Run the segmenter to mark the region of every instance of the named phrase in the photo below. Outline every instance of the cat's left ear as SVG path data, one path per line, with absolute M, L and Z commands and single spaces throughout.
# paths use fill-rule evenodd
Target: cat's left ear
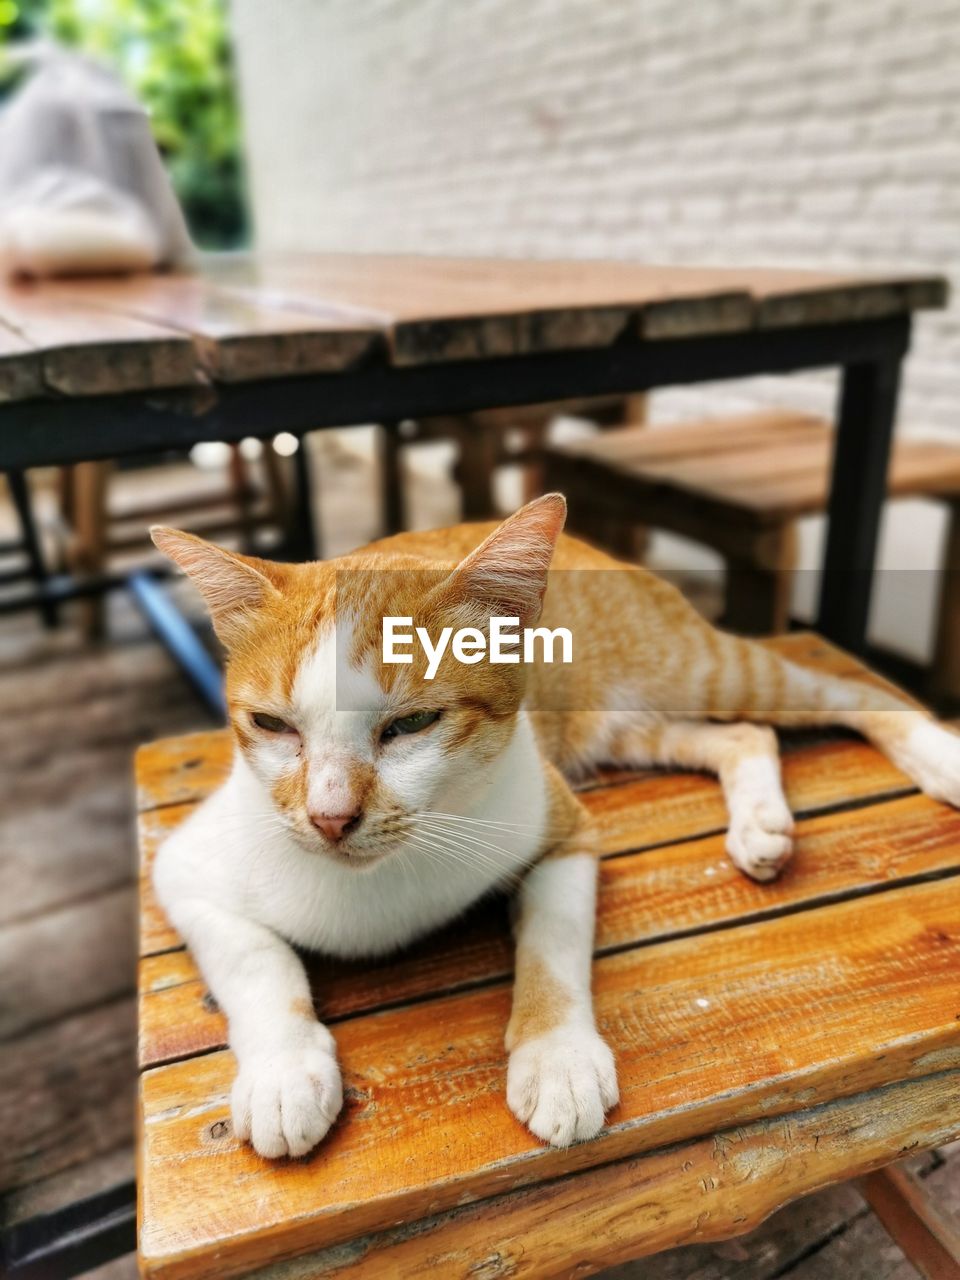
M 188 575 L 203 597 L 218 635 L 227 646 L 237 639 L 241 631 L 256 612 L 272 600 L 279 598 L 284 566 L 241 555 L 206 541 L 193 534 L 162 526 L 153 526 L 149 531 L 156 546 Z
M 566 501 L 560 493 L 551 493 L 532 501 L 502 523 L 456 568 L 445 586 L 461 598 L 477 602 L 492 616 L 519 617 L 521 626 L 533 625 L 539 618 L 547 585 L 547 576 L 557 541 L 566 519 Z

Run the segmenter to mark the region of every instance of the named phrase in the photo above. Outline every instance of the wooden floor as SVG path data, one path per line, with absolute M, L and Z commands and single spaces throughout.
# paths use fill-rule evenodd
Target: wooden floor
M 0 835 L 0 1172 L 1 1215 L 8 1222 L 42 1212 L 131 1176 L 134 1063 L 134 844 L 130 760 L 136 743 L 210 723 L 129 603 L 118 597 L 110 606 L 110 644 L 89 648 L 69 621 L 58 633 L 45 634 L 31 615 L 0 621 L 0 754 L 3 783 Z M 786 1208 L 748 1237 L 723 1244 L 679 1250 L 608 1273 L 647 1280 L 768 1280 L 787 1275 L 799 1280 L 837 1277 L 904 1280 L 917 1274 L 884 1232 L 853 1186 L 833 1189 Z M 328 547 L 332 553 L 362 542 L 377 529 L 371 470 L 324 441 L 318 449 L 317 480 Z M 960 1213 L 960 1148 L 919 1158 L 917 1166 L 942 1203 Z M 428 476 L 413 483 L 414 517 L 424 525 L 456 518 L 453 488 Z M 132 1259 L 123 1259 L 96 1274 L 115 1280 L 136 1275 Z M 179 595 L 193 606 L 185 587 Z

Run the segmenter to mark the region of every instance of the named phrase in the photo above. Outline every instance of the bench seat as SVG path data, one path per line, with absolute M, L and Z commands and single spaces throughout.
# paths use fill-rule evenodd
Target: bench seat
M 570 529 L 624 554 L 632 554 L 631 534 L 639 527 L 667 530 L 719 551 L 726 561 L 724 623 L 732 629 L 749 634 L 770 634 L 788 630 L 793 568 L 796 564 L 795 521 L 827 510 L 833 442 L 833 429 L 821 418 L 789 410 L 773 409 L 747 415 L 653 428 L 624 427 L 585 439 L 551 445 L 544 451 L 544 484 L 567 494 Z M 960 447 L 947 442 L 906 437 L 894 442 L 888 478 L 889 498 L 931 498 L 944 501 L 951 512 L 942 577 L 934 668 L 938 694 L 960 697 Z
M 337 1036 L 345 1084 L 345 1111 L 318 1150 L 304 1159 L 270 1163 L 232 1136 L 227 1099 L 234 1069 L 223 1018 L 153 898 L 148 872 L 158 844 L 226 774 L 231 750 L 225 733 L 208 733 L 144 746 L 137 761 L 142 878 L 139 1039 L 140 1097 L 139 1254 L 145 1275 L 157 1277 L 437 1277 L 581 1275 L 674 1245 L 738 1235 L 793 1197 L 890 1163 L 905 1151 L 940 1145 L 960 1132 L 960 814 L 927 798 L 869 745 L 832 732 L 785 740 L 785 786 L 798 820 L 796 857 L 776 884 L 756 885 L 734 870 L 723 850 L 724 808 L 716 780 L 695 774 L 610 772 L 585 782 L 581 795 L 600 827 L 603 857 L 594 980 L 598 1022 L 618 1058 L 622 1100 L 597 1140 L 562 1151 L 545 1149 L 510 1115 L 504 1099 L 512 955 L 504 903 L 495 901 L 396 958 L 363 963 L 310 961 L 317 1011 Z M 800 663 L 869 678 L 861 666 L 813 636 L 797 635 L 770 642 Z

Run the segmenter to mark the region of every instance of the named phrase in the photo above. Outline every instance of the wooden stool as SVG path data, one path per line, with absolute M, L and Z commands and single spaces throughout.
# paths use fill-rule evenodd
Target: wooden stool
M 486 519 L 496 514 L 493 486 L 496 469 L 502 466 L 522 467 L 524 480 L 523 502 L 543 493 L 542 464 L 549 427 L 554 418 L 561 414 L 585 418 L 602 427 L 630 425 L 638 427 L 644 423 L 646 396 L 630 396 L 592 397 L 560 402 L 483 410 L 470 413 L 424 418 L 413 423 L 403 442 L 411 444 L 431 440 L 453 440 L 457 446 L 458 454 L 455 473 L 462 495 L 461 515 L 464 520 Z
M 216 731 L 142 747 L 137 764 L 141 857 L 139 1253 L 144 1275 L 179 1279 L 234 1276 L 465 1280 L 469 1277 L 582 1275 L 675 1245 L 737 1236 L 792 1199 L 960 1136 L 960 814 L 911 790 L 903 775 L 866 743 L 845 738 L 786 739 L 785 786 L 797 818 L 797 856 L 775 885 L 754 884 L 735 870 L 724 852 L 725 811 L 718 782 L 702 775 L 613 773 L 586 783 L 580 795 L 598 824 L 603 850 L 594 982 L 598 1022 L 618 1058 L 622 1100 L 597 1140 L 562 1151 L 544 1148 L 510 1115 L 504 1098 L 512 949 L 504 903 L 491 903 L 397 957 L 360 963 L 310 962 L 318 1013 L 333 1026 L 344 1074 L 345 1110 L 318 1150 L 300 1161 L 265 1162 L 231 1134 L 228 1100 L 234 1069 L 223 1018 L 154 899 L 149 874 L 155 847 L 228 774 L 231 739 Z M 857 663 L 813 637 L 796 635 L 770 642 L 795 662 L 871 679 Z M 914 1226 L 919 1209 L 903 1202 L 897 1211 Z
M 545 487 L 564 491 L 570 505 L 570 528 L 609 546 L 634 522 L 674 532 L 715 549 L 725 557 L 727 567 L 724 624 L 746 634 L 774 634 L 788 629 L 792 574 L 796 561 L 796 519 L 826 510 L 832 449 L 832 429 L 821 419 L 793 412 L 773 410 L 741 417 L 639 431 L 628 428 L 545 450 Z M 960 572 L 960 448 L 949 444 L 905 439 L 894 443 L 888 486 L 890 498 L 927 497 L 945 500 L 951 513 L 943 575 L 934 666 L 938 693 L 960 694 L 960 595 L 954 587 Z
M 285 530 L 290 517 L 290 502 L 280 460 L 266 441 L 259 464 L 263 482 L 257 484 L 237 445 L 231 445 L 226 483 L 167 494 L 165 498 L 119 506 L 110 502 L 110 487 L 115 465 L 109 461 L 86 462 L 59 469 L 60 522 L 65 533 L 64 561 L 67 568 L 76 573 L 95 576 L 105 571 L 112 556 L 150 547 L 146 530 L 150 523 L 179 523 L 203 536 L 213 537 L 238 531 L 247 545 L 256 529 L 273 526 Z M 83 625 L 90 637 L 100 636 L 103 625 L 103 598 L 95 596 L 83 601 Z

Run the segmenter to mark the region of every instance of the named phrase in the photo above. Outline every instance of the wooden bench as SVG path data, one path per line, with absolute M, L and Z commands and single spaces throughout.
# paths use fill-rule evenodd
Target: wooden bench
M 570 506 L 570 527 L 621 552 L 633 524 L 664 529 L 702 543 L 721 553 L 727 562 L 725 624 L 747 634 L 775 634 L 788 629 L 792 571 L 796 562 L 796 520 L 826 511 L 833 432 L 824 420 L 795 412 L 774 410 L 733 418 L 642 430 L 627 428 L 545 450 L 545 487 L 565 492 Z M 960 595 L 954 586 L 960 576 L 960 448 L 947 443 L 904 440 L 895 442 L 888 484 L 890 498 L 929 497 L 946 501 L 950 514 L 934 665 L 941 693 L 960 694 Z
M 717 781 L 696 774 L 610 773 L 583 784 L 582 797 L 598 824 L 604 851 L 594 981 L 599 1024 L 617 1054 L 622 1098 L 598 1140 L 563 1151 L 542 1148 L 506 1109 L 503 1033 L 509 1011 L 512 956 L 504 903 L 491 904 L 395 959 L 364 963 L 312 962 L 317 1008 L 336 1033 L 345 1079 L 345 1110 L 321 1148 L 305 1159 L 270 1164 L 231 1134 L 227 1099 L 235 1064 L 225 1045 L 225 1026 L 194 965 L 154 902 L 148 873 L 157 844 L 224 778 L 231 758 L 228 735 L 214 731 L 144 746 L 137 763 L 143 879 L 140 942 L 140 1263 L 146 1275 L 176 1280 L 255 1273 L 271 1280 L 578 1276 L 671 1246 L 741 1235 L 786 1201 L 960 1136 L 960 814 L 919 794 L 890 763 L 861 741 L 824 733 L 785 741 L 785 786 L 798 820 L 796 858 L 775 885 L 757 885 L 738 874 L 723 851 L 724 808 Z M 770 642 L 799 662 L 856 676 L 864 669 L 814 637 L 797 635 Z

